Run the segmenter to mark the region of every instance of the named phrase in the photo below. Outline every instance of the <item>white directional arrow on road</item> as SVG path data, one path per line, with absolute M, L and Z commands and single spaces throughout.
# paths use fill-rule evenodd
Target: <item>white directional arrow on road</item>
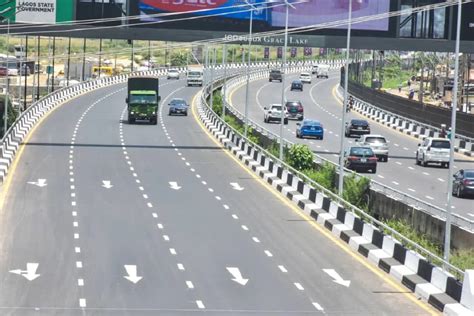
M 343 280 L 343 278 L 333 269 L 323 269 L 323 271 L 333 278 L 333 282 L 337 283 L 346 287 L 349 287 L 351 282 L 350 280 Z
M 27 280 L 31 281 L 39 277 L 40 275 L 41 274 L 36 274 L 37 269 L 39 265 L 38 263 L 27 263 L 26 268 L 26 270 L 17 269 L 13 270 L 11 270 L 8 272 L 16 274 L 21 275 L 27 279 Z
M 37 186 L 39 187 L 43 187 L 47 186 L 46 181 L 46 179 L 39 179 L 35 182 L 31 181 L 27 183 L 29 184 L 32 184 Z
M 240 268 L 234 267 L 227 267 L 228 272 L 233 276 L 233 278 L 232 280 L 244 286 L 246 285 L 249 280 L 250 279 L 245 279 L 243 278 L 239 269 Z
M 176 190 L 182 189 L 180 188 L 182 187 L 178 185 L 177 182 L 169 182 L 170 188 Z
M 107 189 L 109 189 L 113 187 L 113 185 L 112 185 L 110 180 L 103 180 L 102 183 L 103 183 L 102 186 L 103 187 Z
M 128 275 L 124 276 L 124 278 L 130 281 L 135 284 L 140 281 L 143 277 L 139 276 L 137 276 L 137 269 L 136 265 L 124 265 L 124 267 Z
M 233 188 L 235 190 L 241 191 L 245 189 L 242 187 L 237 183 L 230 183 L 230 184 Z

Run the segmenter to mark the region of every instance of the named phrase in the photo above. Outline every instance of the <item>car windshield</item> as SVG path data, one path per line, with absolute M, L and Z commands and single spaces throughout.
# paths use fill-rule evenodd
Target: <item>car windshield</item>
M 470 178 L 474 179 L 474 171 L 465 171 L 464 173 L 464 177 L 466 178 Z
M 271 109 L 277 111 L 281 111 L 281 105 L 276 105 L 278 106 L 272 106 Z
M 156 96 L 154 95 L 146 95 L 136 94 L 132 94 L 130 97 L 130 103 L 137 104 L 142 103 L 151 103 L 156 102 Z
M 201 76 L 201 72 L 195 71 L 191 71 L 187 73 L 189 74 L 187 75 L 192 76 Z
M 433 140 L 431 146 L 433 148 L 448 149 L 450 148 L 450 144 L 449 141 L 439 140 Z
M 186 105 L 186 102 L 184 100 L 180 99 L 173 99 L 175 100 L 171 100 L 170 105 L 171 106 L 178 106 L 182 105 L 182 106 Z
M 278 70 L 271 70 L 271 73 L 274 74 L 280 74 L 280 71 Z
M 362 156 L 360 157 L 368 156 L 372 156 L 374 155 L 372 149 L 364 147 L 352 147 L 350 151 L 350 155 L 353 156 Z
M 171 73 L 178 73 L 178 71 L 176 70 L 175 70 L 172 69 L 167 72 Z
M 365 141 L 368 143 L 386 143 L 386 139 L 383 137 L 366 137 Z

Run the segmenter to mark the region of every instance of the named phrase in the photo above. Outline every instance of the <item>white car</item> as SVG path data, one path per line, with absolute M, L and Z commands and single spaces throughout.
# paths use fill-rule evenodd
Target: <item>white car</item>
M 19 74 L 19 70 L 17 68 L 9 67 L 7 71 L 8 71 L 8 76 L 17 76 Z
M 270 123 L 271 121 L 275 121 L 279 123 L 281 122 L 281 112 L 282 106 L 279 104 L 273 104 L 269 107 L 271 108 L 264 107 L 264 122 L 266 123 Z M 288 112 L 285 106 L 284 125 L 288 124 Z
M 300 74 L 299 79 L 302 83 L 311 84 L 311 79 L 312 81 L 311 75 L 310 73 L 304 72 Z
M 176 69 L 169 69 L 167 75 L 167 79 L 174 79 L 178 80 L 180 76 L 179 71 Z
M 384 136 L 372 134 L 365 134 L 360 137 L 357 141 L 357 145 L 364 147 L 370 147 L 380 161 L 388 162 L 389 150 L 387 141 Z
M 446 168 L 449 168 L 450 152 L 450 141 L 445 138 L 437 138 L 429 137 L 424 139 L 422 143 L 418 145 L 418 148 L 416 152 L 416 164 L 420 165 L 421 164 L 426 167 L 430 163 L 439 163 Z

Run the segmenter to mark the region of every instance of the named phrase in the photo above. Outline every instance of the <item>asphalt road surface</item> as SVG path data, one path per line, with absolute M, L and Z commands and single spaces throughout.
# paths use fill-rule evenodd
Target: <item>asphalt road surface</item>
M 296 208 L 239 164 L 214 141 L 209 138 L 190 112 L 188 116 L 168 116 L 166 106 L 172 97 L 182 97 L 191 102 L 198 88 L 184 88 L 184 81 L 161 81 L 162 113 L 158 125 L 139 124 L 128 125 L 125 120 L 125 85 L 116 85 L 88 93 L 65 104 L 50 114 L 31 136 L 2 190 L 3 206 L 0 225 L 0 315 L 7 315 L 386 315 L 425 315 L 437 313 L 390 277 L 372 266 L 325 230 L 297 212 Z
M 371 128 L 371 133 L 384 135 L 389 143 L 389 162 L 379 162 L 377 166 L 377 174 L 364 173 L 364 175 L 384 184 L 442 208 L 446 207 L 448 179 L 448 170 L 437 165 L 431 165 L 424 167 L 415 164 L 415 152 L 420 140 L 394 130 L 372 120 L 368 120 Z M 303 91 L 289 91 L 291 81 L 296 79 L 297 75 L 289 75 L 286 81 L 286 100 L 300 100 L 304 107 L 305 118 L 319 120 L 325 128 L 324 140 L 296 138 L 296 121 L 290 120 L 284 129 L 284 138 L 292 142 L 307 144 L 315 153 L 334 162 L 338 162 L 341 137 L 342 107 L 334 94 L 335 85 L 339 82 L 338 72 L 331 72 L 329 79 L 321 79 L 313 78 L 312 84 L 305 84 Z M 252 81 L 249 91 L 250 102 L 248 111 L 250 119 L 274 133 L 279 134 L 280 128 L 279 123 L 263 123 L 264 112 L 263 108 L 275 103 L 281 103 L 281 93 L 274 93 L 281 90 L 281 83 L 274 82 L 270 83 L 267 79 Z M 452 197 L 452 211 L 468 219 L 474 220 L 473 199 Z M 244 114 L 245 102 L 245 85 L 234 91 L 231 102 L 240 112 Z M 454 169 L 474 168 L 474 159 L 456 153 Z M 346 117 L 347 121 L 353 118 L 368 119 L 352 110 Z M 355 138 L 348 138 L 345 148 L 356 145 Z

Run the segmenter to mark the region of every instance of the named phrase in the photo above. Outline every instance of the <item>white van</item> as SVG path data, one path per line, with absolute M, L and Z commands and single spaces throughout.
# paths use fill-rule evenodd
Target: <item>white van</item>
M 440 163 L 443 167 L 449 168 L 450 152 L 450 141 L 445 138 L 435 138 L 429 137 L 424 139 L 422 143 L 418 145 L 418 148 L 416 152 L 416 164 L 420 165 L 421 164 L 425 167 L 430 163 Z
M 319 65 L 317 69 L 316 75 L 318 79 L 323 77 L 327 79 L 328 78 L 329 66 L 330 65 Z

